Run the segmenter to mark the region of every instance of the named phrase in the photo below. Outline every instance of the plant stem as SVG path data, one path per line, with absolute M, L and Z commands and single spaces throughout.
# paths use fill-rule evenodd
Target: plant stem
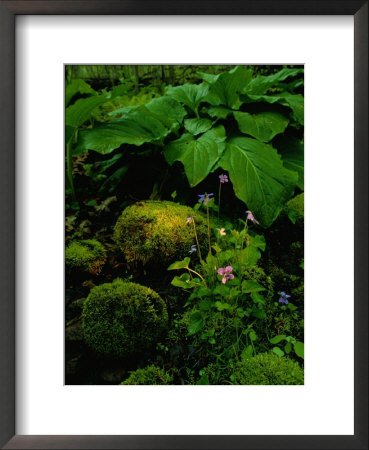
M 210 218 L 208 205 L 206 205 L 207 211 L 207 220 L 208 232 L 208 236 L 209 252 L 211 256 L 212 254 L 211 248 L 211 244 L 210 227 Z
M 202 261 L 202 257 L 200 248 L 198 238 L 195 222 L 194 218 L 192 218 L 192 222 L 193 224 L 195 237 L 197 245 L 199 257 L 200 259 L 200 261 Z
M 220 211 L 220 207 L 221 191 L 221 184 L 219 181 L 219 186 L 218 201 L 218 221 L 219 219 Z
M 245 225 L 243 231 L 244 232 L 242 237 L 241 246 L 241 251 L 243 248 L 244 240 L 246 235 L 247 229 L 247 220 L 248 220 L 246 216 L 246 218 Z
M 205 280 L 199 273 L 188 267 L 187 268 L 188 270 L 193 273 L 200 277 L 200 278 L 205 284 L 206 287 L 206 282 Z

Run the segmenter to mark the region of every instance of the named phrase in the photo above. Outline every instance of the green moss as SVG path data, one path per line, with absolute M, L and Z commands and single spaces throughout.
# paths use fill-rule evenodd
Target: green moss
M 283 291 L 292 296 L 291 297 L 290 300 L 294 305 L 303 306 L 304 302 L 304 278 L 300 276 L 286 273 L 284 270 L 276 266 L 272 266 L 270 269 L 270 275 L 274 283 L 276 293 Z
M 304 384 L 304 371 L 297 363 L 285 357 L 280 357 L 272 353 L 264 353 L 238 363 L 234 374 L 235 384 L 248 385 L 300 385 Z
M 191 208 L 167 201 L 143 201 L 130 206 L 123 211 L 116 224 L 114 234 L 115 241 L 123 253 L 127 262 L 134 265 L 140 264 L 145 265 L 150 263 L 166 267 L 171 263 L 188 255 L 192 244 L 196 244 L 193 225 L 186 222 L 188 216 L 195 216 L 196 227 L 201 247 L 206 254 L 207 236 L 207 227 L 206 220 L 200 212 L 196 212 Z
M 123 385 L 166 385 L 173 384 L 173 376 L 164 370 L 156 366 L 152 365 L 142 369 L 138 369 L 135 371 L 130 373 L 130 376 L 120 384 Z
M 93 350 L 102 355 L 115 358 L 123 357 L 152 348 L 167 328 L 168 316 L 165 303 L 157 293 L 150 289 L 141 285 L 120 280 L 115 280 L 114 282 L 100 285 L 92 289 L 84 304 L 82 316 L 85 341 Z
M 298 225 L 302 226 L 304 222 L 304 193 L 301 193 L 293 198 L 287 202 L 285 209 L 288 216 Z
M 106 261 L 106 251 L 103 245 L 99 241 L 92 239 L 93 240 L 72 241 L 65 250 L 65 259 L 66 267 L 70 270 L 76 270 L 88 272 L 94 274 L 99 273 Z

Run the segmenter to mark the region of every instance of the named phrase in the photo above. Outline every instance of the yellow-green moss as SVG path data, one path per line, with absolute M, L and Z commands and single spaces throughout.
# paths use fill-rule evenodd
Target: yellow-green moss
M 142 369 L 138 369 L 135 371 L 130 373 L 130 376 L 120 384 L 123 385 L 168 385 L 173 384 L 173 376 L 169 373 L 162 369 L 156 366 L 152 365 Z
M 116 223 L 114 237 L 117 244 L 123 253 L 127 263 L 135 265 L 140 264 L 145 265 L 149 263 L 166 267 L 173 262 L 189 255 L 189 251 L 192 245 L 196 243 L 193 226 L 191 223 L 187 223 L 187 217 L 195 216 L 196 229 L 202 250 L 206 255 L 207 237 L 207 231 L 206 218 L 199 212 L 195 212 L 192 208 L 167 201 L 143 201 L 130 206 L 125 209 Z
M 106 283 L 95 287 L 91 291 L 83 306 L 82 320 L 85 342 L 99 354 L 114 358 L 124 357 L 128 355 L 150 349 L 162 336 L 168 325 L 168 316 L 165 303 L 157 293 L 146 287 L 135 283 L 127 282 L 118 279 L 111 283 Z
M 237 364 L 234 376 L 234 384 L 247 385 L 300 385 L 304 384 L 304 371 L 299 365 L 299 364 L 286 357 L 280 357 L 272 353 L 264 353 L 245 360 Z
M 77 270 L 96 274 L 100 272 L 106 261 L 106 251 L 103 245 L 98 241 L 94 239 L 90 240 L 72 241 L 65 250 L 65 259 L 66 267 L 70 270 Z

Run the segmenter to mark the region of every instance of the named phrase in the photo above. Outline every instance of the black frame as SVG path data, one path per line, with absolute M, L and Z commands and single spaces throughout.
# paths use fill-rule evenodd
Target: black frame
M 0 0 L 0 97 L 1 101 L 0 118 L 0 280 L 0 445 L 8 449 L 223 449 L 368 449 L 368 0 L 228 0 L 224 2 L 209 0 L 188 0 L 184 1 L 162 0 L 16 0 L 8 1 Z M 354 163 L 355 177 L 355 223 L 354 227 L 355 275 L 354 298 L 355 316 L 355 375 L 354 412 L 355 434 L 347 436 L 128 436 L 15 436 L 15 195 L 15 16 L 23 14 L 75 14 L 90 15 L 99 14 L 196 15 L 200 14 L 213 15 L 293 15 L 354 15 L 355 67 L 354 113 L 355 159 Z

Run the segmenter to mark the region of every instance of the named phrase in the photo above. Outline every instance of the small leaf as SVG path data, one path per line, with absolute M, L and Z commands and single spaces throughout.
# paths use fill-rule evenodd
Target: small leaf
M 259 338 L 258 337 L 254 331 L 252 331 L 249 333 L 249 337 L 251 341 L 255 341 Z
M 289 342 L 288 341 L 284 347 L 284 350 L 286 354 L 289 354 L 291 352 L 292 348 L 292 344 Z
M 201 312 L 196 312 L 192 314 L 190 318 L 190 322 L 188 330 L 188 334 L 190 335 L 194 335 L 195 334 L 203 328 L 204 324 L 204 320 L 202 315 Z
M 269 340 L 271 344 L 277 344 L 283 340 L 287 339 L 286 338 L 286 335 L 278 335 Z
M 300 358 L 304 359 L 304 343 L 297 341 L 294 345 L 294 349 L 297 356 L 302 357 Z
M 256 292 L 252 292 L 251 295 L 251 297 L 254 303 L 263 305 L 265 304 L 265 300 L 263 296 Z
M 253 351 L 253 349 L 251 345 L 248 345 L 248 346 L 244 348 L 241 354 L 241 358 L 243 361 L 252 357 Z
M 206 374 L 202 374 L 201 378 L 200 378 L 196 384 L 199 385 L 210 385 L 210 383 L 207 375 Z
M 266 289 L 253 280 L 246 280 L 242 282 L 242 291 L 243 293 L 247 293 L 265 291 L 265 290 Z
M 279 349 L 281 348 L 275 347 L 271 350 L 275 353 L 275 354 L 281 357 L 285 355 L 284 354 L 283 350 Z
M 177 261 L 171 264 L 167 269 L 167 270 L 171 270 L 186 269 L 188 268 L 190 262 L 190 258 L 188 256 L 181 261 Z
M 257 318 L 262 319 L 266 318 L 266 314 L 263 310 L 256 308 L 255 307 L 252 311 L 252 315 Z
M 232 306 L 227 303 L 222 303 L 218 301 L 216 303 L 215 301 L 215 306 L 218 310 L 219 311 L 228 310 Z

